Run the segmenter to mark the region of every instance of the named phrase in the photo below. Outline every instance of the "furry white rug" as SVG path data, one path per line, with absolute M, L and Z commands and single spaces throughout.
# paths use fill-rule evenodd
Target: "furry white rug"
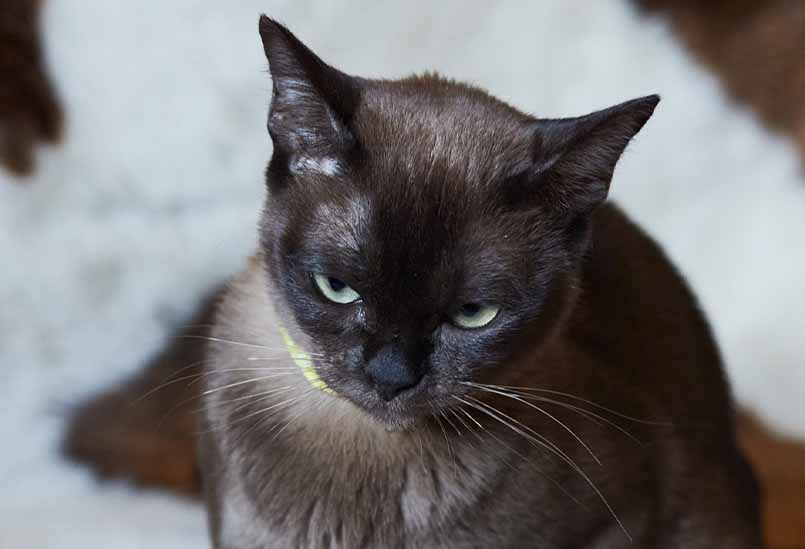
M 431 68 L 478 83 L 522 108 L 544 116 L 576 115 L 646 93 L 661 92 L 664 101 L 621 163 L 613 183 L 616 199 L 659 239 L 688 276 L 714 323 L 739 397 L 781 428 L 805 434 L 805 293 L 800 289 L 805 268 L 805 182 L 790 144 L 763 131 L 754 118 L 726 101 L 715 80 L 692 63 L 660 23 L 641 19 L 622 1 L 571 3 L 561 0 L 497 4 L 486 2 L 374 3 L 161 0 L 88 2 L 49 0 L 45 20 L 49 61 L 67 107 L 68 129 L 64 146 L 40 153 L 38 174 L 24 186 L 0 172 L 0 399 L 2 403 L 0 469 L 0 548 L 198 548 L 207 544 L 203 511 L 195 504 L 117 484 L 97 485 L 84 470 L 63 462 L 56 453 L 65 406 L 132 371 L 163 342 L 167 326 L 187 313 L 205 289 L 237 270 L 255 244 L 255 224 L 263 192 L 262 172 L 271 150 L 264 123 L 270 85 L 257 31 L 257 16 L 264 11 L 278 18 L 333 64 L 360 75 L 393 76 Z

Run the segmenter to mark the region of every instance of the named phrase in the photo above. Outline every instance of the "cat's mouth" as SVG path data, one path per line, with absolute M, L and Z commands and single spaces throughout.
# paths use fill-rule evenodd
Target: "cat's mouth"
M 344 382 L 334 381 L 328 385 L 332 395 L 346 400 L 385 429 L 394 432 L 405 431 L 413 429 L 426 420 L 428 416 L 433 415 L 434 409 L 430 402 L 428 380 L 424 379 L 415 387 L 395 396 L 391 400 L 374 386 L 365 380 L 356 379 Z

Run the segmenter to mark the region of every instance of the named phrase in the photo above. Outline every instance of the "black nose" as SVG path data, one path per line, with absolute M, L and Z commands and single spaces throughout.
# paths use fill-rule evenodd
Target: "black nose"
M 410 365 L 403 353 L 397 346 L 387 345 L 380 350 L 369 362 L 366 369 L 367 375 L 383 400 L 390 401 L 402 392 L 416 386 L 424 376 Z

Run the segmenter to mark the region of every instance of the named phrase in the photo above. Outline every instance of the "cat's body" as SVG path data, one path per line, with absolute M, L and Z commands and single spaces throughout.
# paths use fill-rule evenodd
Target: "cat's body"
M 703 320 L 685 286 L 656 246 L 614 208 L 602 207 L 595 213 L 593 252 L 583 271 L 581 296 L 562 333 L 538 355 L 526 358 L 518 385 L 544 388 L 578 396 L 633 417 L 659 420 L 650 425 L 629 421 L 580 401 L 544 394 L 611 419 L 640 439 L 642 445 L 611 426 L 548 403 L 535 402 L 577 434 L 597 456 L 601 465 L 555 420 L 521 402 L 489 395 L 494 406 L 552 441 L 589 476 L 591 483 L 551 452 L 483 414 L 463 415 L 449 415 L 411 432 L 389 432 L 349 402 L 316 390 L 274 415 L 255 422 L 243 418 L 311 390 L 301 373 L 264 381 L 259 390 L 242 385 L 211 394 L 201 444 L 213 527 L 219 547 L 552 547 L 759 548 L 753 477 L 734 444 L 731 409 L 716 350 Z M 259 341 L 266 346 L 282 346 L 262 264 L 256 259 L 227 291 L 213 336 L 226 341 Z M 217 369 L 274 353 L 221 342 L 214 345 Z M 216 403 L 277 387 L 294 388 L 251 405 L 231 417 Z M 254 377 L 249 371 L 226 374 L 216 384 L 238 383 Z M 632 546 L 612 515 L 616 515 L 635 542 Z
M 716 347 L 690 293 L 656 246 L 612 207 L 602 206 L 619 154 L 652 114 L 659 98 L 651 95 L 576 119 L 536 120 L 472 87 L 428 75 L 391 82 L 353 78 L 324 64 L 286 29 L 264 17 L 261 30 L 275 91 L 268 124 L 275 151 L 267 172 L 269 192 L 260 229 L 261 247 L 246 272 L 233 281 L 218 310 L 204 376 L 201 461 L 215 547 L 537 547 L 542 548 L 703 547 L 757 548 L 760 544 L 754 480 L 735 443 L 731 402 Z

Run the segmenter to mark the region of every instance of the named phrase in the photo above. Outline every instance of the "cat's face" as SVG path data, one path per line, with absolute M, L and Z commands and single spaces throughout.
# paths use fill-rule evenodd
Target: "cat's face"
M 318 354 L 313 366 L 328 386 L 391 428 L 410 427 L 420 418 L 457 404 L 479 372 L 490 372 L 504 380 L 507 366 L 522 350 L 536 347 L 558 323 L 587 243 L 590 212 L 605 197 L 614 164 L 628 141 L 650 116 L 657 98 L 639 100 L 573 120 L 536 121 L 476 89 L 430 76 L 391 82 L 352 78 L 324 64 L 283 28 L 266 18 L 260 26 L 275 85 L 269 127 L 276 148 L 268 172 L 270 193 L 260 231 L 272 281 L 292 318 L 286 319 L 306 335 L 306 350 Z

